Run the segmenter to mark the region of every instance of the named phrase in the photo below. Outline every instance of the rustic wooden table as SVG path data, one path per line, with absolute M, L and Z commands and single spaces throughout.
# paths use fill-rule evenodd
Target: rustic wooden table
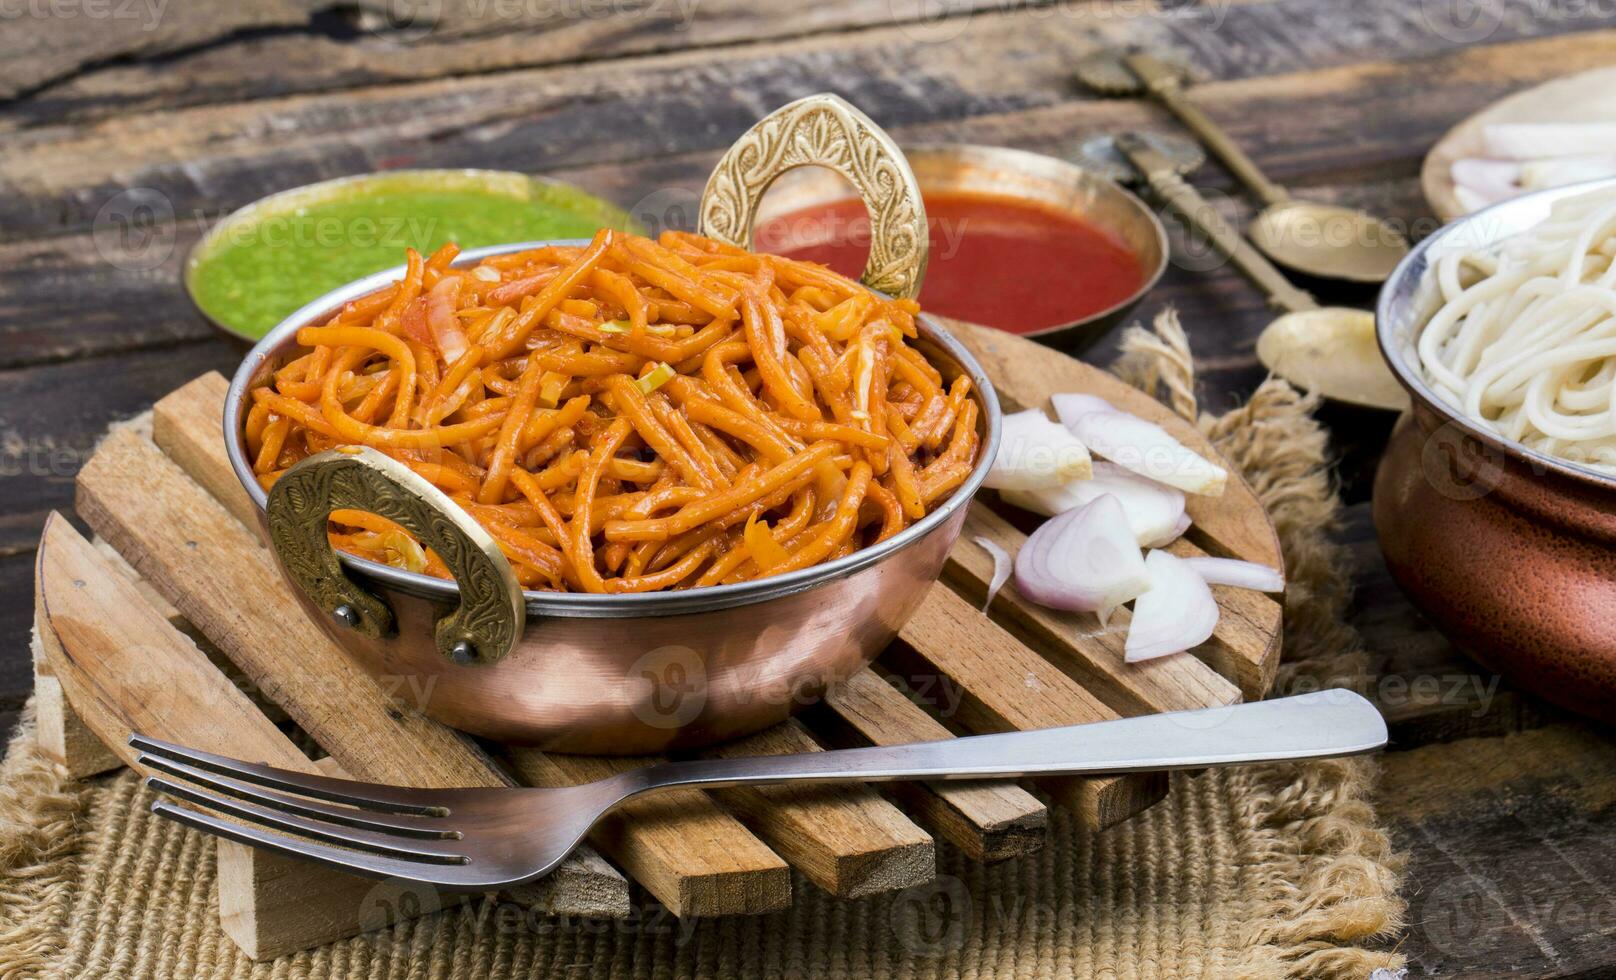
M 0 718 L 9 726 L 31 689 L 27 652 L 33 554 L 46 513 L 72 509 L 72 476 L 104 428 L 210 367 L 228 373 L 243 351 L 196 317 L 177 284 L 181 256 L 212 218 L 276 189 L 357 171 L 405 166 L 476 166 L 537 171 L 573 181 L 655 220 L 683 220 L 717 154 L 759 115 L 797 96 L 827 89 L 848 97 L 904 141 L 964 140 L 1066 154 L 1086 135 L 1121 127 L 1173 129 L 1165 113 L 1140 101 L 1093 99 L 1072 81 L 1072 63 L 1098 44 L 1145 44 L 1193 62 L 1203 82 L 1196 97 L 1277 180 L 1324 199 L 1359 205 L 1401 221 L 1416 238 L 1435 227 L 1415 180 L 1423 152 L 1456 119 L 1523 85 L 1616 61 L 1616 25 L 1606 4 L 1528 0 L 1430 0 L 1417 4 L 1323 0 L 1110 0 L 1004 10 L 996 0 L 604 0 L 391 0 L 391 19 L 328 0 L 63 2 L 9 5 L 0 37 L 0 688 Z M 1616 976 L 1616 770 L 1610 733 L 1554 712 L 1465 660 L 1422 622 L 1385 575 L 1367 516 L 1368 483 L 1388 420 L 1329 408 L 1348 508 L 1343 534 L 1359 559 L 1354 621 L 1383 670 L 1374 691 L 1392 723 L 1395 749 L 1385 759 L 1380 810 L 1409 854 L 1409 929 L 1402 945 L 1417 976 Z M 1177 262 L 1140 313 L 1176 304 L 1190 328 L 1210 409 L 1235 404 L 1263 377 L 1252 346 L 1268 315 L 1258 294 L 1230 270 Z M 1195 178 L 1235 218 L 1250 214 L 1225 174 L 1210 166 Z M 1373 293 L 1312 285 L 1329 301 L 1367 305 Z

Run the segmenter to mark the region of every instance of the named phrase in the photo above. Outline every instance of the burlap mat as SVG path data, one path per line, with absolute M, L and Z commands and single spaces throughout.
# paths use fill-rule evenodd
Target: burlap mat
M 936 883 L 860 901 L 839 901 L 797 878 L 793 908 L 778 914 L 681 924 L 648 902 L 645 914 L 630 922 L 569 922 L 536 918 L 491 900 L 265 964 L 252 964 L 218 931 L 212 840 L 148 814 L 149 797 L 129 771 L 79 784 L 37 755 L 26 714 L 0 773 L 0 977 L 141 978 L 779 977 L 1367 977 L 1378 967 L 1397 968 L 1401 957 L 1359 946 L 1399 930 L 1403 905 L 1395 896 L 1398 863 L 1366 802 L 1375 765 L 1365 760 L 1247 768 L 1174 777 L 1168 801 L 1102 835 L 1085 834 L 1060 812 L 1052 814 L 1050 844 L 1037 855 L 993 867 L 976 866 L 942 845 Z M 1251 481 L 1278 525 L 1290 573 L 1281 690 L 1353 681 L 1366 661 L 1340 616 L 1346 596 L 1345 555 L 1324 539 L 1339 510 L 1324 468 L 1325 437 L 1309 416 L 1312 404 L 1281 382 L 1269 381 L 1240 410 L 1199 422 Z M 1187 343 L 1170 313 L 1150 333 L 1131 330 L 1120 372 L 1191 418 L 1197 415 Z

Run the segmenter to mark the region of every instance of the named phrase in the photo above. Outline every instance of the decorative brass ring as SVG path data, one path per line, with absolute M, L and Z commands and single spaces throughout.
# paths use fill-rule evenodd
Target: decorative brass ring
M 844 176 L 859 191 L 871 219 L 871 248 L 862 281 L 872 288 L 898 298 L 913 298 L 921 291 L 929 250 L 925 210 L 918 182 L 899 147 L 877 124 L 840 97 L 822 93 L 793 101 L 760 120 L 730 147 L 709 178 L 699 206 L 699 233 L 740 248 L 751 249 L 754 224 L 762 197 L 773 181 L 788 170 L 807 165 L 825 166 Z
M 458 587 L 458 606 L 435 623 L 436 648 L 457 664 L 491 664 L 506 656 L 524 630 L 526 613 L 522 590 L 506 558 L 488 533 L 435 486 L 392 458 L 368 447 L 342 447 L 311 456 L 292 467 L 275 482 L 268 495 L 266 510 L 270 541 L 288 575 L 312 602 L 347 626 L 372 639 L 387 636 L 396 629 L 393 613 L 384 601 L 357 585 L 343 570 L 326 534 L 331 511 L 349 508 L 382 516 L 404 527 L 446 564 Z

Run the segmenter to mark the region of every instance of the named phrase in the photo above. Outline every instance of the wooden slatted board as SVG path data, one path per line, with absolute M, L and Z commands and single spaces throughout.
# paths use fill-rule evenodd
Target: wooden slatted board
M 35 577 L 40 743 L 82 777 L 132 762 L 124 743 L 131 730 L 274 764 L 421 786 L 576 783 L 651 761 L 566 756 L 513 747 L 492 758 L 469 740 L 400 705 L 301 614 L 256 531 L 254 508 L 229 468 L 220 435 L 226 380 L 209 373 L 159 401 L 147 425 L 130 425 L 110 434 L 78 475 L 77 511 L 102 541 L 92 543 L 57 516 L 45 528 Z M 778 787 L 674 792 L 632 801 L 603 822 L 562 870 L 516 898 L 552 913 L 608 918 L 631 913 L 630 879 L 678 916 L 756 914 L 789 906 L 793 867 L 826 891 L 851 898 L 920 884 L 935 875 L 935 836 L 983 862 L 1013 858 L 1041 847 L 1047 834 L 1046 798 L 1097 831 L 1159 801 L 1167 782 L 1157 773 L 1110 778 L 1041 780 L 1035 793 L 1013 781 L 838 787 Z M 1121 658 L 1126 609 L 1102 630 L 1093 616 L 1056 612 L 1026 603 L 1008 586 L 985 616 L 980 610 L 993 562 L 972 537 L 982 535 L 1015 552 L 1027 523 L 986 495 L 975 503 L 944 575 L 887 653 L 800 718 L 710 752 L 719 756 L 806 751 L 1099 721 L 1128 715 L 1233 703 L 1265 693 L 1279 657 L 1280 604 L 1271 596 L 1219 589 L 1223 618 L 1211 641 L 1189 655 L 1125 666 Z M 355 910 L 404 906 L 374 899 L 375 884 L 220 841 L 220 902 L 223 927 L 251 956 L 262 959 L 380 926 Z M 1055 391 L 1087 391 L 1157 421 L 1204 454 L 1216 455 L 1194 426 L 1112 376 L 1014 336 L 960 324 L 957 329 L 996 381 L 1006 410 L 1043 405 Z M 1173 550 L 1234 556 L 1279 566 L 1278 542 L 1251 489 L 1234 476 L 1222 498 L 1192 498 L 1193 529 Z M 310 762 L 274 722 L 292 719 L 330 754 Z

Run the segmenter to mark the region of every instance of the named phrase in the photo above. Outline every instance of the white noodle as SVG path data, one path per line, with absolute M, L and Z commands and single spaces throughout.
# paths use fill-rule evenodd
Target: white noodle
M 1430 273 L 1444 301 L 1418 337 L 1417 354 L 1429 384 L 1442 400 L 1506 436 L 1529 447 L 1605 473 L 1616 474 L 1616 261 L 1616 188 L 1581 195 L 1556 204 L 1545 222 L 1523 233 L 1482 249 L 1452 252 L 1439 259 Z

